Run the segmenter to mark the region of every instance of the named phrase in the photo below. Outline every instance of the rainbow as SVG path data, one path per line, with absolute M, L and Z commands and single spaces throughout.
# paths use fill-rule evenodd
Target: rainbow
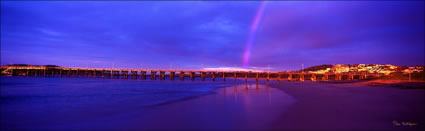
M 263 13 L 266 1 L 262 1 L 258 9 L 255 17 L 250 28 L 249 35 L 248 33 L 248 38 L 245 49 L 243 57 L 243 67 L 248 67 L 249 61 L 250 58 L 252 45 L 254 44 L 255 39 L 255 35 L 259 24 L 261 19 L 262 19 L 263 15 Z

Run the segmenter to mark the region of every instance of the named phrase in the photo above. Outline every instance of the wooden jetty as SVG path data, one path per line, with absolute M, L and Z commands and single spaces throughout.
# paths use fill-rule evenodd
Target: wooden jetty
M 148 79 L 155 80 L 177 80 L 175 79 L 184 80 L 188 78 L 191 80 L 195 80 L 195 78 L 200 78 L 203 82 L 206 78 L 210 78 L 214 82 L 218 77 L 225 81 L 228 79 L 245 79 L 246 82 L 248 79 L 263 80 L 269 81 L 272 80 L 280 81 L 284 80 L 289 81 L 317 81 L 340 80 L 359 80 L 371 77 L 378 77 L 382 75 L 377 73 L 359 72 L 333 73 L 327 73 L 321 74 L 297 72 L 270 72 L 224 71 L 213 71 L 191 70 L 160 70 L 162 69 L 151 70 L 118 69 L 94 68 L 79 68 L 57 67 L 33 66 L 3 66 L 1 69 L 2 75 L 8 74 L 10 76 L 22 76 L 45 77 L 64 77 L 87 78 L 97 78 L 120 79 L 140 79 L 144 80 Z

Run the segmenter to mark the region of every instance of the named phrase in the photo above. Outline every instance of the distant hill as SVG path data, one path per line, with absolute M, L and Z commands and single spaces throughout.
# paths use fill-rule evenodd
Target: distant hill
M 27 64 L 9 64 L 11 65 L 6 65 L 9 66 L 30 66 Z
M 304 69 L 304 71 L 311 71 L 324 70 L 328 68 L 332 68 L 333 66 L 334 65 L 326 64 L 322 64 L 324 65 L 320 65 L 309 67 Z M 300 71 L 302 71 L 301 69 Z
M 46 67 L 59 67 L 61 66 L 53 65 L 43 65 Z

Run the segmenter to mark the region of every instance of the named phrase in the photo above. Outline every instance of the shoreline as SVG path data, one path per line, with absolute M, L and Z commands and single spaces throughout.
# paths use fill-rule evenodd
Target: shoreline
M 244 122 L 238 124 L 234 127 L 227 125 L 223 127 L 219 124 L 215 126 L 201 126 L 190 120 L 184 120 L 179 125 L 173 124 L 166 127 L 151 126 L 141 129 L 192 129 L 223 129 L 227 130 L 232 129 L 250 129 L 273 130 L 423 130 L 425 121 L 421 116 L 425 116 L 423 110 L 425 106 L 417 105 L 425 100 L 416 99 L 424 96 L 424 91 L 416 92 L 413 90 L 404 90 L 404 93 L 398 93 L 399 88 L 371 88 L 371 86 L 360 84 L 346 83 L 342 84 L 324 83 L 314 84 L 317 82 L 284 82 L 282 83 L 260 84 L 256 83 L 237 85 L 246 88 L 247 84 L 251 89 L 255 89 L 254 85 L 267 86 L 266 88 L 273 88 L 281 91 L 289 96 L 292 102 L 283 107 L 272 109 L 280 111 L 270 113 L 268 118 L 263 119 L 263 123 L 247 122 L 246 119 L 234 118 Z M 181 108 L 204 105 L 202 102 L 211 101 L 213 97 L 223 97 L 218 95 L 223 94 L 223 91 L 228 91 L 233 89 L 235 91 L 229 93 L 236 93 L 234 87 L 219 88 L 216 93 L 179 101 L 154 107 L 152 107 L 154 114 L 162 114 L 154 117 L 155 120 L 148 123 L 152 124 L 164 122 L 163 116 L 169 114 L 170 110 L 177 110 Z M 394 126 L 393 121 L 417 123 L 417 125 L 411 126 Z M 164 121 L 177 121 L 185 118 L 181 116 L 178 117 L 174 116 Z M 193 109 L 193 111 L 198 113 L 188 113 L 192 115 L 198 114 L 200 110 L 209 110 L 202 107 Z M 399 96 L 408 97 L 403 100 L 397 100 Z M 227 108 L 224 104 L 216 108 Z M 405 101 L 413 101 L 414 101 L 405 105 Z M 412 111 L 406 114 L 405 109 Z M 273 114 L 278 117 L 269 116 Z M 243 125 L 251 125 L 249 126 L 241 126 Z M 183 112 L 178 113 L 187 114 Z
M 95 128 L 88 128 L 89 129 L 103 130 L 107 129 L 128 130 L 249 130 L 261 130 L 268 129 L 273 121 L 277 119 L 280 114 L 290 105 L 294 103 L 292 97 L 277 89 L 271 88 L 263 84 L 244 84 L 223 88 L 219 88 L 216 93 L 202 96 L 191 99 L 187 99 L 150 107 L 137 111 L 130 112 L 113 116 L 111 119 L 121 120 L 113 125 L 109 125 Z M 83 122 L 70 128 L 78 130 L 87 128 L 82 128 L 86 125 Z M 95 123 L 96 126 L 109 121 L 107 120 L 100 120 Z M 283 101 L 277 99 L 283 99 Z
M 169 104 L 152 108 L 152 112 L 153 118 L 148 120 L 148 123 L 141 129 L 151 129 L 180 130 L 185 129 L 194 130 L 239 130 L 254 129 L 258 130 L 263 129 L 268 129 L 272 123 L 282 111 L 294 102 L 292 97 L 279 90 L 268 87 L 264 84 L 243 84 L 219 89 L 215 94 L 208 95 L 192 99 Z M 287 101 L 276 101 L 276 99 L 287 99 Z M 158 123 L 162 123 L 159 126 Z
M 424 90 L 420 89 L 380 88 L 366 84 L 377 80 L 370 80 L 345 83 L 333 83 L 305 81 L 279 82 L 272 81 L 268 83 L 242 82 L 228 82 L 219 86 L 203 85 L 212 83 L 197 81 L 199 85 L 192 88 L 216 88 L 208 93 L 197 95 L 146 106 L 137 105 L 137 102 L 123 103 L 112 102 L 104 109 L 95 102 L 96 106 L 88 105 L 81 108 L 63 110 L 63 113 L 75 114 L 69 115 L 55 112 L 45 112 L 55 108 L 42 108 L 46 116 L 45 121 L 23 120 L 25 122 L 8 123 L 9 128 L 1 129 L 38 129 L 61 130 L 65 129 L 72 130 L 245 130 L 249 129 L 258 130 L 383 130 L 404 130 L 408 129 L 415 130 L 424 129 L 424 119 L 420 116 L 424 116 Z M 393 126 L 392 121 L 419 123 L 413 127 L 404 126 Z M 36 116 L 41 117 L 45 115 L 27 113 L 19 116 L 32 118 Z M 142 89 L 143 87 L 121 88 L 119 89 Z M 404 81 L 385 81 L 389 84 Z M 175 86 L 174 88 L 183 88 L 183 86 Z M 139 82 L 133 80 L 132 84 Z M 127 99 L 131 101 L 140 99 Z M 85 87 L 82 91 L 88 91 Z M 59 118 L 63 118 L 59 121 L 55 121 Z M 119 105 L 123 107 L 113 107 Z

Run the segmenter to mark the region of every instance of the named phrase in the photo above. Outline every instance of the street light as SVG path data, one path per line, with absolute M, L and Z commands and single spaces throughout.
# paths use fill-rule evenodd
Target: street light
M 304 73 L 304 64 L 302 64 L 302 73 Z

